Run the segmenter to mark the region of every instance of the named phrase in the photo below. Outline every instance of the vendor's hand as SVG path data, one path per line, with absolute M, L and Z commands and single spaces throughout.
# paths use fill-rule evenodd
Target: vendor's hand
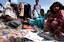
M 52 21 L 51 25 L 55 27 L 56 25 L 57 27 L 58 22 L 56 21 Z
M 58 24 L 58 22 L 56 21 L 52 21 L 52 24 Z

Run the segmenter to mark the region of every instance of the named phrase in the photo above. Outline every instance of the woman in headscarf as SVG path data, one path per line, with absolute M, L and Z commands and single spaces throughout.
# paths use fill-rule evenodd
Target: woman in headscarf
M 64 14 L 63 5 L 62 4 L 58 2 L 55 2 L 51 5 L 50 10 L 48 14 L 46 25 L 48 29 L 53 35 L 56 39 L 61 40 L 64 40 L 64 34 L 63 36 L 64 32 L 64 25 L 63 27 L 64 23 Z M 61 39 L 59 39 L 59 38 L 60 38 Z

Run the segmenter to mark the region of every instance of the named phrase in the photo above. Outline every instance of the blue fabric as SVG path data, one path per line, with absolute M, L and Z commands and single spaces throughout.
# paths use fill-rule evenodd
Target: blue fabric
M 38 18 L 34 19 L 30 19 L 29 22 L 30 25 L 35 25 L 42 29 L 43 29 L 44 25 L 44 18 L 45 17 L 41 16 Z
M 37 23 L 37 26 L 41 28 L 42 30 L 44 26 L 44 17 L 41 17 L 36 19 Z
M 31 19 L 28 21 L 30 25 L 35 25 L 34 21 L 35 23 L 35 20 L 33 19 Z

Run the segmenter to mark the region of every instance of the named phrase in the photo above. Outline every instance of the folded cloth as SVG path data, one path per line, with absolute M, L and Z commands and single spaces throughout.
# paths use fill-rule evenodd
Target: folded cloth
M 30 31 L 28 31 L 26 35 L 23 37 L 25 37 L 32 40 L 37 42 L 38 41 L 39 42 L 43 40 L 44 38 L 39 37 L 37 34 L 38 33 L 33 33 Z
M 8 39 L 4 36 L 0 36 L 0 42 L 8 42 Z

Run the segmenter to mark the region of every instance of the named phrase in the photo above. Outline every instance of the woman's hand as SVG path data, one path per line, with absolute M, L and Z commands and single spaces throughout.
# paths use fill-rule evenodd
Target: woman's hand
M 59 23 L 56 21 L 52 21 L 51 25 L 54 26 L 55 26 Z
M 53 24 L 58 24 L 58 22 L 56 21 L 52 21 Z

